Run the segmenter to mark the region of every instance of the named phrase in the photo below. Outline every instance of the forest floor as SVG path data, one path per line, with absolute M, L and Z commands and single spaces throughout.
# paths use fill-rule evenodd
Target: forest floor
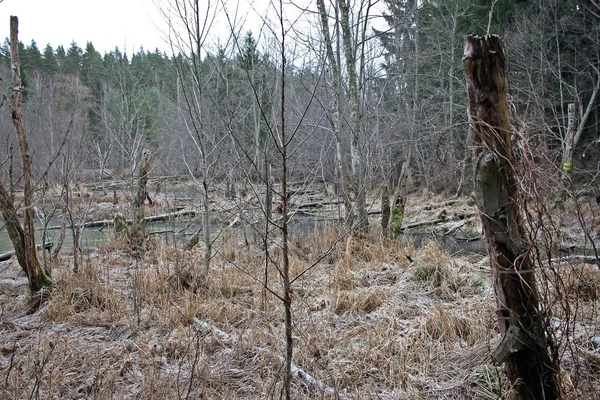
M 0 398 L 85 399 L 245 399 L 282 398 L 284 330 L 280 280 L 281 248 L 275 236 L 269 245 L 270 261 L 267 267 L 262 242 L 224 230 L 216 248 L 207 282 L 201 280 L 203 246 L 186 250 L 181 243 L 149 239 L 139 259 L 133 256 L 124 238 L 109 239 L 100 249 L 84 251 L 81 270 L 74 274 L 71 251 L 63 251 L 51 270 L 56 285 L 41 296 L 30 296 L 26 279 L 15 260 L 0 264 Z M 291 241 L 291 277 L 299 277 L 293 282 L 294 364 L 301 370 L 293 381 L 294 398 L 301 399 L 493 399 L 509 397 L 510 389 L 501 367 L 492 365 L 491 354 L 499 340 L 489 262 L 487 255 L 447 251 L 434 240 L 417 249 L 408 236 L 400 240 L 387 240 L 376 234 L 360 238 L 346 236 L 332 225 L 324 224 L 307 235 L 294 235 Z M 539 275 L 544 300 L 551 304 L 554 317 L 550 326 L 559 348 L 562 384 L 567 398 L 600 398 L 600 356 L 594 347 L 600 346 L 600 275 L 589 264 L 563 263 L 559 286 L 546 272 Z M 447 215 L 470 215 L 472 203 L 465 198 L 451 204 L 440 198 L 419 194 L 409 200 L 408 222 L 435 219 L 444 209 Z M 265 270 L 269 291 L 264 289 Z

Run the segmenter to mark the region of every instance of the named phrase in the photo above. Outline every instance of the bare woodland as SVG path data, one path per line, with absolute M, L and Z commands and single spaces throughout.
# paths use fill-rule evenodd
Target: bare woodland
M 600 276 L 598 255 L 600 210 L 600 5 L 597 0 L 382 0 L 321 0 L 301 3 L 271 2 L 258 28 L 249 29 L 237 3 L 191 0 L 169 0 L 155 3 L 167 27 L 164 33 L 169 50 L 98 53 L 92 43 L 43 48 L 18 41 L 18 17 L 10 17 L 11 35 L 0 48 L 0 155 L 0 208 L 7 247 L 0 251 L 0 398 L 361 399 L 587 399 L 600 397 Z M 216 39 L 212 33 L 225 27 L 227 34 Z

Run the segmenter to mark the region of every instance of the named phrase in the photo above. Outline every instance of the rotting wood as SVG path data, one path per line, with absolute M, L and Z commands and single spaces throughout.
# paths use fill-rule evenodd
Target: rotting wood
M 565 180 L 567 181 L 567 185 L 570 185 L 573 169 L 573 152 L 575 143 L 574 142 L 577 127 L 576 106 L 573 102 L 568 105 L 568 123 L 567 132 L 563 147 L 563 157 L 561 161 L 561 171 Z
M 433 225 L 439 224 L 447 221 L 447 219 L 443 218 L 438 219 L 425 221 L 423 221 L 417 222 L 405 225 L 401 230 L 403 231 L 412 229 L 424 226 Z
M 195 217 L 197 213 L 195 210 L 181 210 L 175 212 L 146 217 L 144 219 L 145 223 L 152 222 L 158 222 L 180 217 Z M 112 226 L 116 223 L 114 219 L 107 219 L 105 220 L 90 221 L 83 223 L 82 226 L 86 228 L 101 227 Z M 46 229 L 53 230 L 61 229 L 61 225 L 54 225 L 46 228 Z M 134 220 L 130 219 L 125 220 L 126 224 L 132 224 Z
M 388 186 L 384 185 L 381 195 L 381 232 L 382 236 L 387 236 L 390 218 L 391 217 L 390 198 Z
M 13 250 L 11 251 L 5 252 L 0 254 L 0 261 L 7 261 L 11 259 L 14 254 L 15 256 L 15 251 Z M 37 250 L 42 249 L 43 246 L 46 250 L 51 250 L 54 244 L 53 242 L 49 242 L 44 245 L 45 246 L 39 245 L 36 246 Z
M 150 151 L 147 149 L 143 149 L 138 175 L 138 184 L 137 193 L 134 200 L 134 218 L 132 222 L 132 227 L 128 234 L 132 249 L 137 252 L 138 249 L 143 246 L 146 238 L 145 204 L 146 199 L 151 205 L 152 203 L 147 190 L 148 177 L 150 165 Z
M 476 198 L 487 243 L 498 306 L 498 320 L 504 339 L 493 353 L 498 363 L 504 362 L 506 373 L 519 399 L 524 400 L 545 399 L 549 400 L 561 398 L 558 381 L 559 372 L 557 362 L 550 357 L 549 348 L 552 344 L 547 341 L 543 324 L 544 316 L 540 311 L 534 264 L 529 253 L 531 245 L 527 240 L 521 220 L 520 205 L 520 189 L 514 168 L 514 159 L 510 135 L 509 115 L 505 77 L 505 57 L 500 37 L 493 35 L 484 37 L 470 36 L 466 39 L 463 63 L 468 85 L 468 115 L 476 165 L 474 182 Z

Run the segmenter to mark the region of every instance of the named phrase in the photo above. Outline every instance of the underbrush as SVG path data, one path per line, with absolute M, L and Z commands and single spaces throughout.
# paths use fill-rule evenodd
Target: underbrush
M 102 250 L 86 255 L 82 269 L 75 275 L 68 267 L 68 257 L 54 271 L 56 285 L 45 304 L 34 315 L 25 313 L 26 285 L 1 294 L 2 309 L 12 302 L 20 302 L 10 314 L 2 314 L 0 341 L 0 397 L 8 399 L 35 398 L 168 398 L 243 399 L 280 398 L 283 378 L 283 307 L 278 297 L 282 289 L 278 268 L 281 264 L 281 246 L 273 240 L 266 263 L 261 243 L 247 243 L 234 236 L 226 236 L 216 247 L 208 280 L 202 277 L 203 247 L 186 250 L 180 245 L 151 240 L 140 259 L 133 258 L 118 240 L 106 244 Z M 490 365 L 490 354 L 499 339 L 487 259 L 477 256 L 450 255 L 434 242 L 416 250 L 408 241 L 392 241 L 378 237 L 354 238 L 342 237 L 330 226 L 308 238 L 293 237 L 290 250 L 291 273 L 293 278 L 294 363 L 319 382 L 316 387 L 294 379 L 295 398 L 410 399 L 506 398 L 510 391 L 502 370 Z M 597 280 L 592 271 L 564 277 L 570 291 L 586 294 L 590 302 L 595 301 Z M 18 274 L 16 263 L 2 274 Z M 583 383 L 571 383 L 574 393 L 579 393 Z

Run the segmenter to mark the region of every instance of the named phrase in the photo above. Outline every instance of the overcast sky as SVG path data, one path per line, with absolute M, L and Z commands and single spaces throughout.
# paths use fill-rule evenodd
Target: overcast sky
M 91 41 L 99 52 L 111 51 L 117 45 L 120 49 L 137 50 L 140 46 L 152 50 L 157 47 L 166 51 L 167 47 L 157 26 L 163 23 L 152 0 L 4 0 L 0 4 L 0 36 L 2 41 L 9 36 L 9 16 L 14 15 L 19 17 L 19 40 L 28 45 L 33 38 L 41 50 L 49 42 L 55 49 L 60 43 L 66 47 L 74 40 L 81 48 L 85 47 L 87 41 Z
M 91 41 L 97 50 L 102 53 L 113 50 L 117 45 L 121 51 L 135 52 L 142 46 L 147 50 L 152 51 L 156 48 L 169 52 L 169 47 L 165 40 L 166 24 L 155 3 L 167 4 L 167 0 L 137 0 L 0 0 L 0 40 L 2 41 L 9 36 L 9 16 L 16 15 L 19 19 L 19 40 L 28 46 L 34 39 L 41 51 L 49 42 L 55 49 L 59 44 L 68 47 L 73 40 L 81 47 L 85 47 L 87 41 Z M 260 27 L 260 15 L 265 15 L 269 6 L 270 0 L 240 0 L 237 10 L 237 19 L 244 22 L 244 31 L 250 29 L 256 32 Z M 221 40 L 220 36 L 227 36 L 228 24 L 222 11 L 212 30 L 214 40 Z M 232 19 L 236 13 L 237 0 L 225 0 Z M 205 0 L 201 0 L 202 6 L 209 3 Z M 214 5 L 221 1 L 213 1 Z
M 28 46 L 34 39 L 41 51 L 49 42 L 55 50 L 58 45 L 63 45 L 67 49 L 73 40 L 83 49 L 89 40 L 101 54 L 111 51 L 116 47 L 129 54 L 137 52 L 141 46 L 146 50 L 153 51 L 157 48 L 171 54 L 166 38 L 167 24 L 156 4 L 164 8 L 173 0 L 0 0 L 0 42 L 9 36 L 9 16 L 16 15 L 19 19 L 19 40 Z M 274 8 L 274 4 L 278 4 L 278 0 L 200 0 L 200 6 L 206 8 L 208 4 L 212 4 L 212 10 L 218 9 L 218 14 L 213 22 L 208 41 L 210 45 L 230 45 L 230 21 L 234 24 L 239 35 L 243 37 L 248 30 L 252 30 L 260 44 L 263 38 L 271 38 L 273 34 L 264 24 L 265 18 L 272 20 L 272 26 L 276 24 L 278 12 Z M 314 25 L 314 13 L 300 11 L 305 7 L 316 8 L 314 0 L 284 0 L 284 12 L 285 26 L 293 25 L 298 35 L 309 35 Z

